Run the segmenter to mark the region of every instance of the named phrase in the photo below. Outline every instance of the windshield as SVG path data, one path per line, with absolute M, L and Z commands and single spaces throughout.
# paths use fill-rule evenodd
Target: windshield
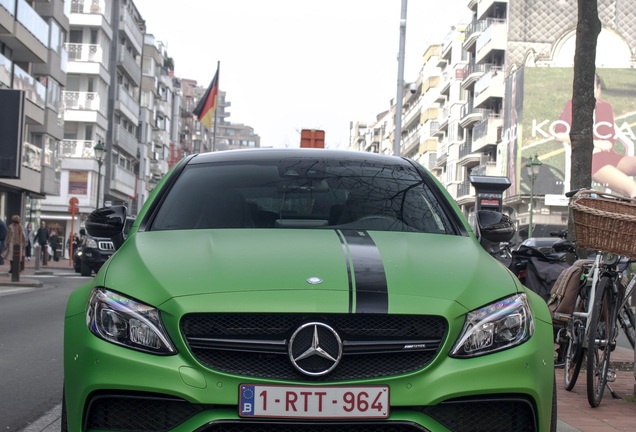
M 239 228 L 319 228 L 362 229 L 440 233 L 453 233 L 452 225 L 432 192 L 415 168 L 409 166 L 377 164 L 368 161 L 286 159 L 271 161 L 230 162 L 187 165 L 164 199 L 151 225 L 150 230 Z

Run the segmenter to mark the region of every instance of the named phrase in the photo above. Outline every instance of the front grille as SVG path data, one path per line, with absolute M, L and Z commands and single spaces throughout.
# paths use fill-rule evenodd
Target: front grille
M 421 408 L 417 410 L 431 417 L 448 429 L 452 431 L 479 432 L 507 432 L 511 431 L 522 432 L 537 432 L 534 409 L 532 403 L 527 400 L 515 397 L 505 398 L 488 397 L 476 399 L 460 399 L 448 401 L 435 406 Z
M 133 394 L 104 394 L 93 396 L 89 404 L 86 419 L 86 428 L 93 430 L 109 430 L 143 432 L 150 431 L 158 432 L 167 431 L 174 428 L 196 414 L 204 410 L 203 406 L 191 404 L 183 400 L 159 395 Z
M 181 320 L 181 329 L 195 358 L 205 366 L 218 371 L 246 376 L 290 380 L 315 380 L 320 382 L 385 377 L 408 373 L 422 369 L 436 356 L 447 331 L 447 324 L 444 318 L 436 316 L 363 314 L 328 314 L 322 315 L 300 314 L 188 314 Z M 343 343 L 343 357 L 337 367 L 327 375 L 310 378 L 296 370 L 289 359 L 287 344 L 291 336 L 301 325 L 313 321 L 322 322 L 332 327 L 339 335 Z
M 314 423 L 292 422 L 280 422 L 276 423 L 261 421 L 263 422 L 249 421 L 229 422 L 219 421 L 196 430 L 195 432 L 428 432 L 428 430 L 418 425 L 408 422 L 394 422 L 384 421 L 369 423 L 371 422 L 328 422 Z
M 99 249 L 102 250 L 111 251 L 115 251 L 114 243 L 111 241 L 99 241 L 98 246 Z

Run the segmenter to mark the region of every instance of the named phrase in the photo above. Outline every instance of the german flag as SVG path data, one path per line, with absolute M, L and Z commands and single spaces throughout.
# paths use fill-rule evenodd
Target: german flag
M 213 119 L 217 106 L 217 101 L 219 86 L 219 66 L 217 66 L 217 70 L 215 75 L 209 86 L 197 105 L 193 112 L 193 114 L 197 116 L 198 121 L 211 130 L 213 123 Z

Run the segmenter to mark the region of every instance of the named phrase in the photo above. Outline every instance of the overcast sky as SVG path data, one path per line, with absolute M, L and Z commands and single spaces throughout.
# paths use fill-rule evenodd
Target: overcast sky
M 299 147 L 301 129 L 325 129 L 327 147 L 345 149 L 348 145 L 349 121 L 372 121 L 378 113 L 388 109 L 396 94 L 401 10 L 402 0 L 179 0 L 169 4 L 155 0 L 133 0 L 147 25 L 147 31 L 166 44 L 168 53 L 175 61 L 175 73 L 178 77 L 196 79 L 201 86 L 208 86 L 220 61 L 220 87 L 231 104 L 229 122 L 250 125 L 260 137 L 262 147 Z M 452 26 L 470 15 L 466 7 L 468 0 L 409 0 L 407 11 L 405 70 L 404 77 L 406 82 L 415 80 L 422 64 L 421 59 L 426 47 L 434 42 L 441 42 Z

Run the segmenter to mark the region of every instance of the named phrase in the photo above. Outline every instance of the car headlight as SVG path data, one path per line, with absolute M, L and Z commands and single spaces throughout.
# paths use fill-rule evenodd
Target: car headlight
M 95 240 L 91 238 L 86 238 L 85 245 L 85 247 L 92 248 L 97 248 L 98 246 L 96 240 Z
M 461 358 L 469 358 L 484 355 L 514 347 L 528 340 L 534 332 L 534 323 L 532 314 L 525 294 L 518 294 L 497 301 L 468 313 L 461 335 L 450 353 L 450 357 Z
M 177 352 L 163 326 L 157 309 L 104 288 L 96 288 L 92 293 L 89 301 L 86 319 L 90 331 L 99 337 L 109 342 L 129 348 L 141 351 L 162 355 L 171 355 Z

